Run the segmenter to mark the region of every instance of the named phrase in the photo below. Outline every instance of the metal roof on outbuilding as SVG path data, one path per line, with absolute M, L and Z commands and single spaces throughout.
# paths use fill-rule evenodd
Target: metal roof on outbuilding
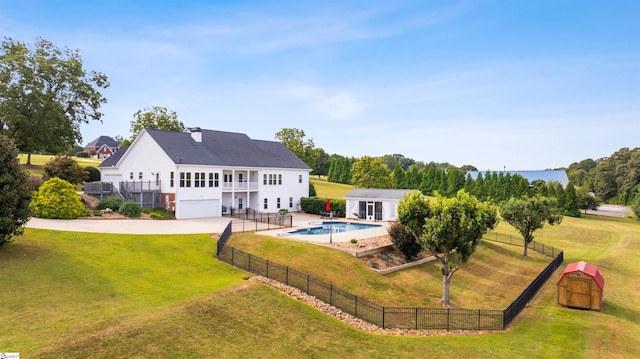
M 604 279 L 595 265 L 590 264 L 583 261 L 571 263 L 566 268 L 556 284 L 560 283 L 565 275 L 569 273 L 577 272 L 578 271 L 586 274 L 592 277 L 595 281 L 601 290 L 604 290 Z

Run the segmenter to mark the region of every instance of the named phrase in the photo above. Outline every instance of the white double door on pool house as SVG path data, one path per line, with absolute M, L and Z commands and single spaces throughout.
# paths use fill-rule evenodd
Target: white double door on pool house
M 358 212 L 359 218 L 370 220 L 383 220 L 383 206 L 382 202 L 372 201 L 359 201 L 359 210 Z

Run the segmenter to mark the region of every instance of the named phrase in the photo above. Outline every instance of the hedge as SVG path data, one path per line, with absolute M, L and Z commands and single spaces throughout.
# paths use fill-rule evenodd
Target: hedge
M 319 214 L 326 213 L 326 204 L 327 198 L 315 197 L 303 197 L 300 202 L 302 211 L 309 214 Z M 331 199 L 330 202 L 331 211 L 333 211 L 335 217 L 345 217 L 346 209 L 346 201 L 342 199 Z

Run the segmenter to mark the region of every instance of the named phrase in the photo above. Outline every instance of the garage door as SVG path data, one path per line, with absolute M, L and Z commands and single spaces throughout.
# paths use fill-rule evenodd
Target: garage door
M 220 207 L 219 200 L 215 199 L 216 200 L 184 200 L 180 201 L 177 210 L 176 217 L 179 219 L 192 218 L 213 217 L 220 216 L 221 207 Z

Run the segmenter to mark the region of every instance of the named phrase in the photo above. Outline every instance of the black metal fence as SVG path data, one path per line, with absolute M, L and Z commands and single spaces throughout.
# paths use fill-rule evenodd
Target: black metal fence
M 293 219 L 292 215 L 287 213 L 269 213 L 253 212 L 249 214 L 241 216 L 241 219 L 233 220 L 230 223 L 232 232 L 236 233 L 253 232 L 257 231 L 292 227 Z
M 503 243 L 524 247 L 524 241 L 523 237 L 506 234 L 494 232 L 490 232 L 485 235 L 482 239 Z M 529 243 L 528 248 L 534 251 L 542 254 L 547 256 L 555 258 L 562 250 L 545 244 L 534 241 Z
M 506 328 L 551 276 L 563 261 L 563 252 L 557 249 L 558 254 L 553 260 L 519 296 L 515 301 L 504 310 L 424 308 L 385 307 L 345 291 L 331 284 L 307 274 L 288 267 L 250 254 L 226 245 L 231 233 L 229 224 L 218 241 L 217 258 L 236 267 L 280 282 L 296 288 L 353 316 L 383 328 L 413 329 L 422 330 L 501 330 Z

